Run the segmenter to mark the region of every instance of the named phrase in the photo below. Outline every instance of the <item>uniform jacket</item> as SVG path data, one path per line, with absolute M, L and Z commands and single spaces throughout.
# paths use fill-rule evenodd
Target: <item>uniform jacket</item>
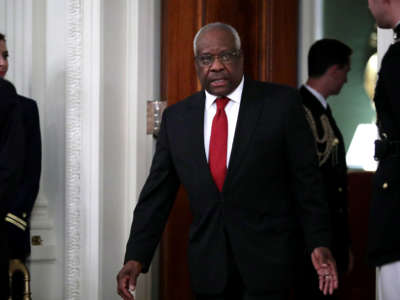
M 179 185 L 183 185 L 188 194 L 193 220 L 190 229 L 188 256 L 192 286 L 195 292 L 208 293 L 221 293 L 227 280 L 227 236 L 236 262 L 247 289 L 251 291 L 261 291 L 289 286 L 294 261 L 296 212 L 300 216 L 309 249 L 319 246 L 328 246 L 330 241 L 329 217 L 326 202 L 323 196 L 321 180 L 312 137 L 297 91 L 287 87 L 255 81 L 245 77 L 244 86 L 229 165 L 223 189 L 220 193 L 211 176 L 204 149 L 204 117 L 205 95 L 204 91 L 199 92 L 165 110 L 150 173 L 141 193 L 135 210 L 131 232 L 126 251 L 125 261 L 134 260 L 142 262 L 146 271 L 160 239 Z
M 23 166 L 24 154 L 24 134 L 21 107 L 13 88 L 12 84 L 5 80 L 0 78 L 0 240 L 0 254 L 1 260 L 5 259 L 8 260 L 8 238 L 5 218 L 10 204 L 13 200 L 20 178 Z
M 306 117 L 310 124 L 315 140 L 315 146 L 317 150 L 324 185 L 328 202 L 332 225 L 332 245 L 331 249 L 337 264 L 340 271 L 344 272 L 347 270 L 348 262 L 350 238 L 348 220 L 347 178 L 347 168 L 345 156 L 345 149 L 343 137 L 330 111 L 324 108 L 319 101 L 306 87 L 302 86 L 300 92 L 304 106 L 306 110 Z
M 15 195 L 9 205 L 5 219 L 9 224 L 9 232 L 11 248 L 11 257 L 25 259 L 30 253 L 30 229 L 29 222 L 33 206 L 38 193 L 41 170 L 41 140 L 39 116 L 37 104 L 34 100 L 18 95 L 18 100 L 21 108 L 23 125 L 25 135 L 24 136 L 25 152 L 22 172 Z
M 373 196 L 370 213 L 368 254 L 370 262 L 374 265 L 379 266 L 383 264 L 395 261 L 400 260 L 400 235 L 396 232 L 400 225 L 400 157 L 399 153 L 396 155 L 390 155 L 380 160 L 373 181 Z M 400 43 L 398 42 L 390 46 L 382 61 L 375 93 L 374 99 L 377 115 L 377 122 L 380 138 L 389 141 L 400 141 L 400 86 L 399 81 L 400 59 Z

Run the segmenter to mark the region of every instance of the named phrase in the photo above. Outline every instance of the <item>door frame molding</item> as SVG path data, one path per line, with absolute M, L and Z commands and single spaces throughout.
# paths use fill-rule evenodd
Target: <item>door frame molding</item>
M 103 149 L 106 142 L 103 130 L 103 88 L 103 60 L 102 53 L 104 28 L 103 27 L 103 1 L 93 0 L 65 0 L 66 14 L 65 42 L 66 46 L 65 55 L 66 59 L 65 68 L 65 127 L 65 234 L 65 272 L 64 299 L 102 299 L 107 292 L 102 290 L 102 271 L 105 264 L 114 266 L 121 263 L 102 256 L 102 219 L 107 212 L 103 212 Z M 161 4 L 160 0 L 141 1 L 137 0 L 122 0 L 127 8 L 125 17 L 126 21 L 123 29 L 127 34 L 127 55 L 125 59 L 127 63 L 126 86 L 124 101 L 127 111 L 125 116 L 121 140 L 126 147 L 123 158 L 125 165 L 123 182 L 125 199 L 122 199 L 126 214 L 114 217 L 120 222 L 124 237 L 116 247 L 120 247 L 121 256 L 124 252 L 132 219 L 132 213 L 138 195 L 147 175 L 153 152 L 154 143 L 152 137 L 146 135 L 146 100 L 160 99 L 160 44 Z M 149 276 L 141 276 L 137 291 L 137 296 L 146 299 L 156 299 L 158 283 L 157 272 L 150 272 Z M 158 265 L 153 264 L 153 268 L 157 269 Z M 108 291 L 114 295 L 115 291 Z

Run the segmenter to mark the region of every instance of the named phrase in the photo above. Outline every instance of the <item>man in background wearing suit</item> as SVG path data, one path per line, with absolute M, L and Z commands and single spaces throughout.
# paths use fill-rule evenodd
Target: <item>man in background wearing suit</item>
M 376 141 L 375 157 L 379 162 L 373 181 L 373 194 L 370 213 L 368 254 L 370 263 L 379 268 L 378 277 L 378 291 L 380 300 L 400 299 L 400 236 L 398 232 L 400 225 L 400 106 L 400 83 L 399 79 L 400 67 L 400 0 L 369 0 L 369 7 L 380 28 L 394 28 L 395 40 L 383 58 L 375 91 L 374 101 L 377 114 L 377 124 L 380 139 Z
M 30 230 L 29 221 L 32 209 L 38 193 L 41 170 L 41 140 L 39 116 L 37 104 L 34 100 L 18 95 L 16 95 L 20 104 L 25 135 L 25 156 L 22 175 L 16 192 L 5 218 L 8 227 L 10 252 L 10 259 L 17 258 L 25 261 L 30 252 Z M 0 33 L 0 79 L 6 75 L 8 68 L 8 54 L 5 36 Z M 12 85 L 14 92 L 16 94 L 15 88 Z
M 20 178 L 23 166 L 24 156 L 24 135 L 21 108 L 17 97 L 14 93 L 12 84 L 0 77 L 0 300 L 8 300 L 8 287 L 9 283 L 8 278 L 9 256 L 9 247 L 7 226 L 5 219 L 8 209 L 14 198 Z
M 199 79 L 204 89 L 165 110 L 150 173 L 140 195 L 135 211 L 130 235 L 126 250 L 125 263 L 117 278 L 119 295 L 125 299 L 134 299 L 128 290 L 135 290 L 137 277 L 148 270 L 156 247 L 159 242 L 179 186 L 182 183 L 188 193 L 193 220 L 190 230 L 188 257 L 192 288 L 198 300 L 236 300 L 287 299 L 289 287 L 292 283 L 296 244 L 296 217 L 300 218 L 307 241 L 308 254 L 320 276 L 321 289 L 326 293 L 332 293 L 338 284 L 335 262 L 328 247 L 330 243 L 329 213 L 326 201 L 323 196 L 322 184 L 312 136 L 297 91 L 293 89 L 274 84 L 255 81 L 243 75 L 243 55 L 239 36 L 233 27 L 220 23 L 211 23 L 199 30 L 194 39 L 195 68 Z
M 327 99 L 330 95 L 337 95 L 347 80 L 347 74 L 350 69 L 350 58 L 352 51 L 348 46 L 337 40 L 331 39 L 323 39 L 314 43 L 311 47 L 308 54 L 308 73 L 309 77 L 306 83 L 300 88 L 300 92 L 308 121 L 313 133 L 320 168 L 326 192 L 332 226 L 332 239 L 331 250 L 336 261 L 340 280 L 344 274 L 351 269 L 352 261 L 352 255 L 350 249 L 350 238 L 348 220 L 347 177 L 347 167 L 345 157 L 345 148 L 342 135 L 332 115 Z M 299 260 L 300 266 L 298 275 L 299 279 L 296 283 L 296 299 L 323 299 L 327 298 L 318 291 L 318 277 L 314 272 L 312 264 L 307 260 Z M 329 297 L 336 299 L 336 292 Z

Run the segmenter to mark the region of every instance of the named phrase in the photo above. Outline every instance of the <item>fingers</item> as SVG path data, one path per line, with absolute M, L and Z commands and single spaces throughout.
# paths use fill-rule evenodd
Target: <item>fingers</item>
M 319 270 L 318 274 L 319 276 L 319 288 L 322 292 L 325 295 L 329 294 L 332 295 L 334 291 L 334 290 L 338 288 L 338 279 L 336 269 L 334 265 L 327 265 Z
M 126 262 L 124 266 L 121 270 L 117 276 L 117 287 L 118 285 L 117 291 L 120 296 L 125 300 L 134 300 L 134 296 L 132 294 L 136 287 L 137 278 L 141 272 L 142 268 L 142 264 L 137 261 L 132 260 L 127 262 Z
M 125 300 L 134 300 L 134 298 L 130 292 L 130 288 L 129 288 L 131 284 L 130 282 L 131 276 L 132 278 L 130 271 L 129 273 L 123 272 L 124 270 L 123 268 L 119 274 L 118 273 L 117 280 L 117 291 L 120 296 Z M 135 288 L 131 289 L 133 291 L 134 289 Z
M 338 276 L 335 261 L 330 252 L 328 248 L 316 248 L 313 252 L 311 256 L 312 262 L 315 269 L 319 277 L 319 288 L 322 292 L 325 295 L 329 294 L 333 294 L 334 290 L 338 288 Z

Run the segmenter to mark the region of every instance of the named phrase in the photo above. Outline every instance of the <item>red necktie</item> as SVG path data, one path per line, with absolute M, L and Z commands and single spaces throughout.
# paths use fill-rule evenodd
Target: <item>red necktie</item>
M 226 166 L 227 160 L 227 146 L 228 126 L 228 122 L 226 114 L 224 109 L 229 101 L 229 99 L 225 97 L 216 99 L 217 111 L 213 119 L 212 126 L 210 142 L 209 151 L 209 165 L 212 176 L 220 192 L 223 186 L 227 170 Z

